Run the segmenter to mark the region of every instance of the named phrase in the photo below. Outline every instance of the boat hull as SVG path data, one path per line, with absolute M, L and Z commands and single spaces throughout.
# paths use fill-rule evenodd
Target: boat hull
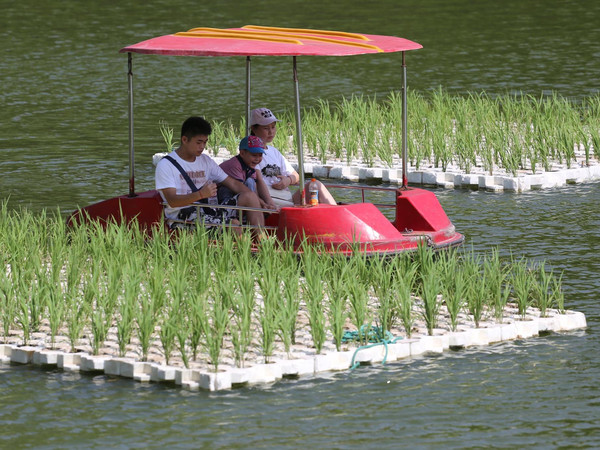
M 303 241 L 320 246 L 325 252 L 347 254 L 357 251 L 367 254 L 394 254 L 415 251 L 421 243 L 438 250 L 454 247 L 463 243 L 465 237 L 456 231 L 433 193 L 422 189 L 396 189 L 396 220 L 390 221 L 374 204 L 366 203 L 335 205 L 320 205 L 313 207 L 284 207 L 278 213 L 270 214 L 266 220 L 266 224 L 274 227 L 276 236 L 282 241 L 290 242 L 296 251 L 300 250 Z M 96 221 L 105 226 L 108 222 L 134 224 L 144 232 L 150 234 L 158 227 L 164 226 L 162 199 L 157 191 L 151 190 L 132 196 L 120 196 L 91 205 L 74 212 L 69 218 L 69 224 Z

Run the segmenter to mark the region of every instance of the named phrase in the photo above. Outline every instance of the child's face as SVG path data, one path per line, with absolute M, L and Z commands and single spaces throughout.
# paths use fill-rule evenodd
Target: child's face
M 264 143 L 267 144 L 272 142 L 276 134 L 276 122 L 272 122 L 271 124 L 265 125 L 255 125 L 253 128 L 254 134 L 260 138 L 261 138 Z
M 240 150 L 240 156 L 242 159 L 246 164 L 247 165 L 253 169 L 255 169 L 258 164 L 262 161 L 263 155 L 262 153 L 253 153 L 247 150 Z
M 190 138 L 186 136 L 182 136 L 182 146 L 185 150 L 188 155 L 197 157 L 200 156 L 206 147 L 208 140 L 208 136 L 204 135 L 197 135 Z

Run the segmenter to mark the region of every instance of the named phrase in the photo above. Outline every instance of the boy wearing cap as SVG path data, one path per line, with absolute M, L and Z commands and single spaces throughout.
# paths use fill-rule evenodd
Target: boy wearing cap
M 238 195 L 233 198 L 233 204 L 258 208 L 260 204 L 257 195 L 240 182 L 230 177 L 207 155 L 203 153 L 212 130 L 211 124 L 202 117 L 190 117 L 182 124 L 180 146 L 166 157 L 159 161 L 156 168 L 155 177 L 156 187 L 167 204 L 164 212 L 170 227 L 175 227 L 183 221 L 196 219 L 196 207 L 188 207 L 192 203 L 215 198 L 217 194 L 217 184 L 224 185 Z M 209 224 L 238 223 L 234 218 L 238 213 L 233 210 L 206 207 L 201 209 L 202 220 Z M 247 219 L 251 225 L 264 226 L 264 217 L 262 213 L 246 211 Z
M 220 164 L 220 166 L 227 175 L 241 182 L 258 195 L 260 203 L 262 208 L 271 209 L 278 209 L 273 202 L 268 189 L 263 179 L 262 174 L 256 167 L 262 160 L 265 152 L 263 141 L 256 136 L 251 135 L 242 139 L 239 145 L 239 154 Z M 225 186 L 220 186 L 218 192 L 219 202 L 226 202 L 234 195 L 232 191 Z
M 277 205 L 284 206 L 291 206 L 295 204 L 302 204 L 301 199 L 302 191 L 298 190 L 293 195 L 289 189 L 289 186 L 298 184 L 300 178 L 299 175 L 286 158 L 274 146 L 269 145 L 275 137 L 276 133 L 276 124 L 279 120 L 275 116 L 269 108 L 258 108 L 251 111 L 250 122 L 251 130 L 252 134 L 260 138 L 265 144 L 265 153 L 261 162 L 257 167 L 261 172 L 270 194 L 273 200 Z M 326 187 L 317 181 L 319 188 L 319 202 L 322 204 L 327 204 L 336 205 L 335 200 Z M 308 187 L 306 191 L 308 195 Z

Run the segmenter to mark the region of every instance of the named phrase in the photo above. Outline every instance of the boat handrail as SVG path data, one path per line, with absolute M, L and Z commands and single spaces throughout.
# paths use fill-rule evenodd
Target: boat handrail
M 325 187 L 329 188 L 346 189 L 361 190 L 361 194 L 362 202 L 365 203 L 365 191 L 374 191 L 393 192 L 397 192 L 398 188 L 387 187 L 367 186 L 356 186 L 336 184 L 327 184 L 323 183 Z M 397 204 L 379 203 L 373 203 L 376 207 L 387 208 L 395 208 Z

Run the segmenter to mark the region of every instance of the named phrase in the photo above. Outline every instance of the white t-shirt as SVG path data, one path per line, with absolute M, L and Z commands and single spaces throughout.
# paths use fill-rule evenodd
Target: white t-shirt
M 207 155 L 203 154 L 196 158 L 195 162 L 188 162 L 179 157 L 175 151 L 168 154 L 178 162 L 196 186 L 200 188 L 210 181 L 217 183 L 221 183 L 227 178 L 227 174 Z M 168 160 L 163 158 L 157 163 L 155 174 L 155 188 L 162 194 L 161 189 L 170 188 L 175 188 L 178 195 L 188 194 L 192 192 L 191 188 L 185 180 L 180 171 Z M 176 219 L 179 211 L 182 207 L 173 208 L 169 207 L 165 207 L 165 216 L 169 219 Z
M 256 166 L 261 172 L 264 180 L 268 187 L 279 182 L 280 180 L 277 175 L 287 176 L 293 173 L 294 169 L 287 159 L 280 153 L 278 149 L 268 144 L 266 152 L 263 155 L 263 160 Z

